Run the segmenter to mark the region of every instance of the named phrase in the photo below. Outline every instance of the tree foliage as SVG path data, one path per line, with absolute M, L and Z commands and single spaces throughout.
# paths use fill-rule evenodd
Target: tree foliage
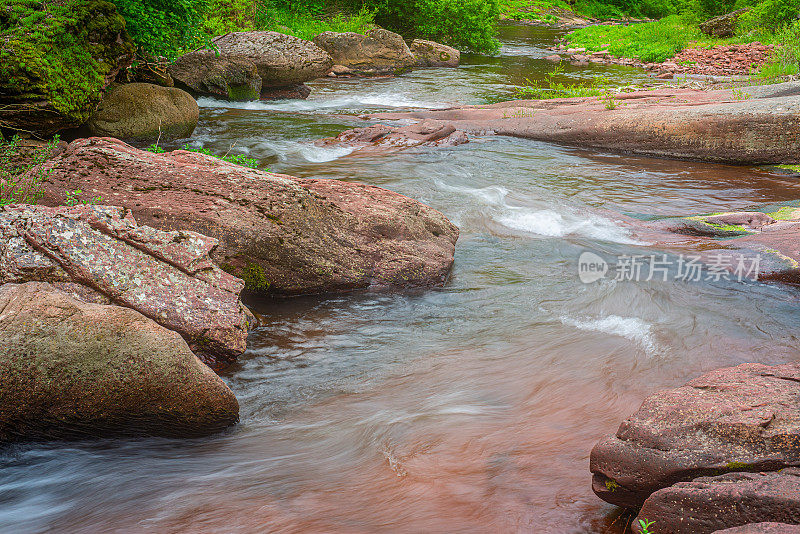
M 201 25 L 206 13 L 207 0 L 113 0 L 121 15 L 125 18 L 128 32 L 143 52 L 152 55 L 161 55 L 167 57 L 174 57 L 183 49 L 191 48 L 201 43 Z

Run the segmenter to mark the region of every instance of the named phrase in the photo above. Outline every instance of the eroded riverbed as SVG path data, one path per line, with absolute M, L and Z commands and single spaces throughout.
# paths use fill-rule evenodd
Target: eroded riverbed
M 752 361 L 774 364 L 797 359 L 800 292 L 788 287 L 731 281 L 605 281 L 583 285 L 577 277 L 577 257 L 586 250 L 609 256 L 653 253 L 614 220 L 614 213 L 657 216 L 744 209 L 764 203 L 800 199 L 798 180 L 748 168 L 615 156 L 507 138 L 476 138 L 466 145 L 364 156 L 314 146 L 312 141 L 360 123 L 355 114 L 384 109 L 444 106 L 508 98 L 525 78 L 538 79 L 553 66 L 542 59 L 555 34 L 530 27 L 505 27 L 503 52 L 498 58 L 466 57 L 463 68 L 421 70 L 397 79 L 318 81 L 309 101 L 230 105 L 202 99 L 201 123 L 192 141 L 218 153 L 241 150 L 277 171 L 299 176 L 363 181 L 400 192 L 441 210 L 462 229 L 452 279 L 442 290 L 396 294 L 369 294 L 251 302 L 267 319 L 251 336 L 249 351 L 224 376 L 241 403 L 241 424 L 222 436 L 192 442 L 148 439 L 83 443 L 13 446 L 0 455 L 0 532 L 567 532 L 600 533 L 623 532 L 624 520 L 590 492 L 589 449 L 656 389 L 677 385 L 712 368 Z M 600 75 L 623 85 L 643 79 L 642 73 L 619 67 L 594 66 L 568 70 L 563 76 L 577 79 Z

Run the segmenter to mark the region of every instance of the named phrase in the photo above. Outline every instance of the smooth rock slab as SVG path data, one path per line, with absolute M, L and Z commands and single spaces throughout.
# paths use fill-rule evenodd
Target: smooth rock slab
M 593 474 L 592 488 L 598 496 L 609 503 L 631 508 L 639 508 L 652 493 L 683 481 L 741 471 L 772 471 L 800 464 L 800 362 L 776 366 L 749 364 L 715 370 L 679 388 L 661 391 L 647 398 L 639 410 L 621 424 L 616 434 L 600 441 L 591 452 L 590 469 Z
M 184 151 L 159 154 L 139 150 L 117 140 L 93 138 L 76 140 L 44 165 L 50 171 L 43 202 L 52 205 L 63 204 L 66 192 L 80 189 L 89 197 L 101 195 L 104 201 L 130 209 L 140 223 L 166 231 L 193 231 L 219 240 L 219 245 L 210 252 L 211 258 L 225 270 L 245 280 L 250 289 L 282 295 L 333 292 L 369 288 L 425 287 L 443 285 L 451 269 L 458 229 L 439 212 L 415 200 L 378 187 L 329 179 L 302 179 L 250 169 L 201 154 Z
M 126 435 L 149 435 L 173 437 L 199 437 L 222 430 L 238 421 L 238 401 L 223 381 L 193 355 L 186 343 L 178 334 L 160 326 L 136 311 L 116 306 L 84 303 L 45 283 L 30 282 L 22 285 L 6 284 L 0 288 L 0 441 L 72 439 Z
M 616 109 L 606 109 L 605 104 L 599 97 L 544 100 L 519 100 L 479 106 L 467 106 L 443 110 L 379 113 L 366 116 L 372 120 L 436 120 L 443 126 L 449 125 L 468 134 L 488 134 L 505 135 L 580 147 L 660 157 L 688 159 L 743 165 L 800 163 L 800 100 L 796 97 L 800 88 L 800 82 L 789 82 L 772 86 L 745 88 L 750 98 L 738 101 L 730 89 L 710 91 L 670 88 L 616 95 L 617 103 Z
M 638 520 L 643 519 L 654 522 L 655 532 L 668 532 L 672 534 L 709 534 L 726 528 L 767 521 L 796 524 L 800 523 L 800 469 L 785 469 L 774 473 L 731 473 L 715 477 L 702 477 L 690 482 L 682 482 L 654 493 L 645 502 L 634 524 L 633 531 L 639 533 Z
M 252 317 L 237 298 L 244 286 L 242 281 L 220 270 L 208 256 L 218 242 L 214 239 L 188 231 L 164 232 L 140 225 L 122 208 L 84 205 L 55 208 L 41 206 L 11 205 L 0 210 L 0 283 L 42 281 L 71 284 L 68 291 L 77 296 L 97 302 L 105 301 L 136 310 L 160 324 L 183 335 L 193 349 L 211 365 L 232 361 L 246 349 L 246 337 Z

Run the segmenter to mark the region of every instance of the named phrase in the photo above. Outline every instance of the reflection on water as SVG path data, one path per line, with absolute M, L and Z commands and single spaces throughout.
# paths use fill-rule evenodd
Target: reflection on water
M 613 282 L 581 285 L 575 262 L 584 249 L 612 255 L 644 251 L 615 220 L 614 214 L 666 215 L 739 209 L 763 202 L 800 198 L 797 182 L 751 169 L 604 155 L 516 139 L 480 138 L 458 147 L 355 157 L 316 150 L 310 142 L 360 122 L 350 114 L 376 106 L 481 102 L 546 69 L 541 57 L 549 37 L 539 29 L 506 27 L 504 55 L 497 58 L 467 57 L 467 67 L 453 71 L 422 70 L 398 79 L 319 81 L 309 101 L 224 107 L 204 101 L 201 125 L 191 142 L 222 152 L 232 148 L 257 157 L 274 170 L 307 177 L 358 180 L 399 191 L 443 211 L 462 228 L 451 282 L 439 290 L 398 294 L 368 293 L 278 301 L 250 300 L 266 322 L 251 335 L 248 352 L 224 377 L 242 403 L 242 423 L 226 434 L 198 441 L 126 440 L 76 444 L 16 445 L 0 452 L 0 531 L 22 532 L 490 532 L 621 533 L 626 521 L 591 494 L 587 460 L 591 447 L 658 388 L 676 385 L 711 368 L 754 360 L 771 364 L 797 359 L 798 290 L 753 283 Z M 623 83 L 630 72 L 605 70 Z

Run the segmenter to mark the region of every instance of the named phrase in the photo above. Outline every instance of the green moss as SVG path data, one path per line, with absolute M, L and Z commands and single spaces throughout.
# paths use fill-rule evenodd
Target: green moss
M 609 491 L 613 492 L 620 488 L 620 485 L 615 481 L 610 479 L 605 481 L 605 486 Z
M 730 470 L 735 470 L 740 471 L 750 469 L 752 469 L 752 465 L 744 462 L 740 462 L 734 461 L 729 463 L 725 465 L 725 469 Z
M 789 220 L 794 218 L 796 212 L 800 211 L 800 207 L 794 206 L 784 206 L 774 212 L 768 213 L 769 216 L 776 220 Z
M 800 165 L 776 165 L 775 167 L 782 169 L 800 173 Z
M 234 86 L 228 85 L 227 88 L 228 99 L 232 101 L 246 101 L 257 100 L 260 98 L 260 94 L 252 87 L 248 85 L 242 85 Z
M 261 266 L 251 262 L 248 262 L 246 266 L 242 269 L 237 270 L 234 274 L 243 280 L 247 289 L 255 291 L 267 291 L 271 284 L 268 280 L 266 274 Z
M 725 225 L 712 223 L 707 221 L 707 218 L 724 214 L 722 211 L 721 213 L 717 213 L 687 217 L 685 218 L 688 220 L 694 221 L 708 227 L 710 231 L 722 237 L 729 236 L 746 235 L 744 234 L 753 233 L 753 231 L 741 225 Z
M 125 22 L 112 3 L 102 0 L 6 0 L 0 10 L 0 94 L 4 94 L 4 100 L 23 105 L 44 100 L 48 101 L 54 110 L 78 125 L 86 121 L 100 100 L 107 77 L 116 66 L 119 58 L 132 52 L 133 46 L 125 30 Z

